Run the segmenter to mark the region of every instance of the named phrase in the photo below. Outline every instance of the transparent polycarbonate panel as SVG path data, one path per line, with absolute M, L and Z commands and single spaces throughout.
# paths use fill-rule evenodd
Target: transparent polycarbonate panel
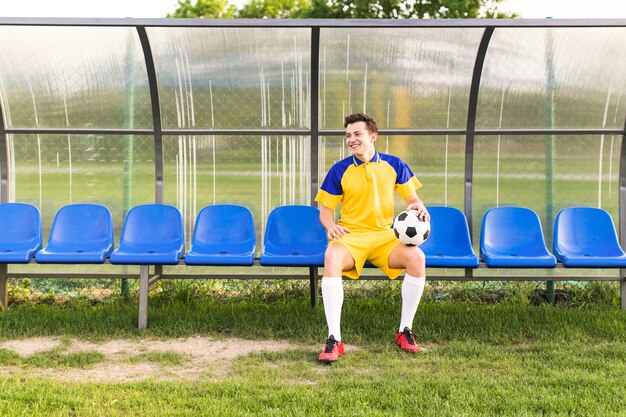
M 466 126 L 469 91 L 476 52 L 483 32 L 483 28 L 411 28 L 393 28 L 335 29 L 323 28 L 320 34 L 320 128 L 342 128 L 344 116 L 356 112 L 366 112 L 374 116 L 380 127 L 403 128 L 462 128 Z
M 8 142 L 9 171 L 15 175 L 10 176 L 9 201 L 27 202 L 36 205 L 41 211 L 45 238 L 47 238 L 54 216 L 60 207 L 73 203 L 92 203 L 105 205 L 110 209 L 113 217 L 116 241 L 118 240 L 126 211 L 136 205 L 154 202 L 155 185 L 154 152 L 153 138 L 146 136 L 61 135 L 9 135 Z
M 419 197 L 423 200 L 426 205 L 441 205 L 455 207 L 463 210 L 464 186 L 464 158 L 465 136 L 391 136 L 381 135 L 377 142 L 377 150 L 382 153 L 392 154 L 401 158 L 407 163 L 423 186 L 418 192 Z M 321 185 L 328 171 L 334 163 L 351 156 L 343 138 L 337 137 L 320 137 L 319 153 L 319 184 Z M 406 205 L 400 196 L 396 194 L 395 208 L 397 212 L 402 211 Z M 335 216 L 339 216 L 338 208 Z
M 481 136 L 476 139 L 474 172 L 473 199 L 474 236 L 479 236 L 481 222 L 484 212 L 493 207 L 502 206 L 523 206 L 533 209 L 541 218 L 548 247 L 551 248 L 552 240 L 553 221 L 559 210 L 566 207 L 579 206 L 601 207 L 609 212 L 617 225 L 618 221 L 619 167 L 621 136 L 605 135 L 589 135 L 585 136 Z
M 6 26 L 0 28 L 0 94 L 7 127 L 106 128 L 152 128 L 151 106 L 144 59 L 135 28 L 96 27 Z
M 198 136 L 186 135 L 177 137 L 169 136 L 164 138 L 165 184 L 165 202 L 177 206 L 183 215 L 186 227 L 186 239 L 190 242 L 196 215 L 204 206 L 216 204 L 236 204 L 245 206 L 253 213 L 257 235 L 258 248 L 261 249 L 267 216 L 273 208 L 285 205 L 301 204 L 310 205 L 310 138 L 301 136 Z
M 310 29 L 304 28 L 149 28 L 148 32 L 155 61 L 160 94 L 163 128 L 304 128 L 310 126 Z
M 494 32 L 487 53 L 482 75 L 477 113 L 477 127 L 490 128 L 623 128 L 626 111 L 626 77 L 623 72 L 626 65 L 626 28 L 582 28 L 497 28 Z

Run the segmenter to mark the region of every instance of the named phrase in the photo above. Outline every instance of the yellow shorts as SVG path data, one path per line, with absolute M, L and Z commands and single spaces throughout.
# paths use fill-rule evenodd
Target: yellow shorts
M 371 231 L 346 233 L 341 239 L 329 241 L 329 245 L 336 244 L 340 244 L 346 247 L 354 260 L 355 266 L 349 270 L 343 271 L 343 275 L 356 280 L 360 275 L 366 261 L 368 261 L 380 269 L 391 279 L 397 278 L 403 271 L 403 269 L 394 269 L 389 267 L 389 256 L 400 243 L 393 233 L 392 228 L 380 231 Z

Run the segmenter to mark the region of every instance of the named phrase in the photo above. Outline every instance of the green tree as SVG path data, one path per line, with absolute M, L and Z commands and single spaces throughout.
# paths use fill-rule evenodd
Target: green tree
M 341 18 L 345 19 L 360 18 L 364 19 L 371 18 L 507 18 L 518 17 L 515 13 L 509 14 L 501 12 L 497 9 L 504 0 L 348 0 L 250 0 L 238 10 L 226 0 L 196 0 L 196 4 L 191 4 L 191 0 L 179 1 L 179 5 L 174 14 L 167 17 L 192 17 L 225 18 L 239 17 L 246 18 Z
M 312 0 L 310 7 L 304 10 L 298 17 L 313 18 L 443 18 L 508 18 L 517 17 L 517 14 L 508 14 L 498 11 L 498 5 L 504 0 L 418 0 L 414 1 L 398 0 L 376 0 L 372 1 L 364 0 Z
M 191 0 L 178 0 L 178 6 L 173 14 L 168 13 L 166 17 L 171 18 L 232 18 L 237 17 L 237 8 L 233 5 L 229 4 L 228 0 L 196 0 L 194 5 Z
M 239 10 L 238 17 L 245 18 L 296 18 L 301 17 L 303 13 L 307 10 L 310 5 L 308 0 L 252 0 L 247 3 Z

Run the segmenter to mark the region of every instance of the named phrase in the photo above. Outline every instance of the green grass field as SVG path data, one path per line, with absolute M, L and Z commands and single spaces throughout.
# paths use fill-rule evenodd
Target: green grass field
M 463 415 L 567 415 L 596 416 L 623 415 L 626 408 L 625 372 L 626 367 L 626 313 L 604 302 L 559 308 L 532 305 L 521 299 L 509 298 L 497 303 L 425 300 L 420 307 L 415 324 L 416 335 L 427 351 L 413 356 L 398 351 L 392 342 L 400 305 L 394 297 L 362 297 L 350 295 L 345 301 L 342 328 L 348 351 L 337 364 L 328 367 L 315 362 L 325 336 L 325 324 L 322 307 L 312 309 L 304 299 L 276 301 L 177 302 L 156 298 L 150 306 L 150 329 L 141 333 L 135 328 L 136 304 L 115 301 L 94 305 L 74 302 L 62 306 L 26 305 L 12 308 L 0 314 L 0 342 L 50 337 L 60 338 L 59 347 L 27 356 L 19 356 L 5 348 L 0 351 L 0 414 L 4 416 L 126 416 L 130 415 L 205 416 L 382 415 L 458 416 Z M 90 341 L 96 347 L 121 338 L 148 346 L 160 344 L 166 346 L 164 352 L 140 352 L 121 363 L 128 367 L 147 362 L 161 371 L 131 382 L 83 381 L 80 375 L 95 368 L 119 365 L 92 349 L 69 352 L 73 340 Z M 218 342 L 271 346 L 289 342 L 289 348 L 273 351 L 258 351 L 233 357 L 226 371 L 219 371 L 207 364 L 200 377 L 176 379 L 162 377 L 190 366 L 190 356 L 170 351 L 185 340 L 202 335 Z M 210 343 L 197 347 L 196 353 L 212 355 Z M 78 376 L 72 383 L 55 377 L 69 372 Z

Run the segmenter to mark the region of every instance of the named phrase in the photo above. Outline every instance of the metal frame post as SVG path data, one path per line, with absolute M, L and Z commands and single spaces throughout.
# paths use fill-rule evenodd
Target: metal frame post
M 8 306 L 8 295 L 7 278 L 8 264 L 0 264 L 0 304 L 2 307 L 2 309 L 6 309 Z
M 626 247 L 626 147 L 625 143 L 626 139 L 626 119 L 625 119 L 620 152 L 619 187 L 619 196 L 618 200 L 619 208 L 619 240 L 622 248 Z M 626 309 L 626 269 L 623 267 L 620 271 L 620 305 L 622 309 Z
M 319 303 L 319 297 L 318 278 L 317 267 L 310 267 L 309 270 L 310 292 L 311 302 L 311 307 L 316 307 Z
M 139 289 L 138 312 L 138 329 L 143 330 L 147 329 L 148 311 L 148 303 L 149 281 L 149 265 L 140 265 Z
M 164 171 L 162 129 L 159 93 L 155 66 L 148 35 L 144 26 L 138 26 L 137 30 L 143 50 L 150 93 L 154 138 L 155 183 L 155 203 L 162 204 L 164 199 Z M 138 328 L 142 330 L 147 328 L 148 302 L 149 280 L 149 266 L 143 264 L 140 268 L 140 281 L 138 315 Z
M 464 187 L 464 210 L 468 223 L 470 238 L 473 236 L 473 201 L 473 176 L 474 154 L 478 97 L 479 93 L 483 67 L 490 41 L 494 31 L 494 27 L 486 27 L 479 45 L 474 65 L 469 96 L 465 151 L 465 161 L 464 176 L 465 180 Z M 466 267 L 465 272 L 465 276 L 473 276 L 473 270 Z
M 155 158 L 155 202 L 159 204 L 163 203 L 164 172 L 162 131 L 160 103 L 156 71 L 150 44 L 146 30 L 144 26 L 138 26 L 137 29 L 144 55 L 149 86 L 151 103 L 153 126 Z
M 6 131 L 5 118 L 5 111 L 0 100 L 0 203 L 6 203 L 9 199 L 9 173 L 8 168 L 9 164 L 8 149 L 8 135 Z M 8 308 L 8 291 L 7 284 L 8 264 L 0 264 L 0 304 L 3 310 L 4 309 Z
M 311 178 L 310 201 L 311 206 L 315 206 L 314 198 L 317 192 L 319 185 L 318 181 L 319 173 L 319 65 L 320 43 L 320 27 L 312 27 L 311 32 L 311 72 L 310 127 L 310 174 Z M 309 271 L 310 280 L 311 302 L 311 306 L 314 307 L 318 305 L 319 292 L 318 283 L 318 275 L 316 267 L 311 267 Z

